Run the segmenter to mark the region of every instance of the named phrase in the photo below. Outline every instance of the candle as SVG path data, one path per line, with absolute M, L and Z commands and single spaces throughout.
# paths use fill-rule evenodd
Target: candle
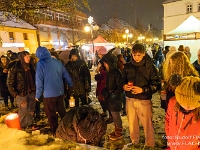
M 133 81 L 128 81 L 128 85 L 131 86 L 133 86 Z
M 5 122 L 8 127 L 11 128 L 17 128 L 18 130 L 22 129 L 20 127 L 20 122 L 19 115 L 16 113 L 12 113 L 10 114 L 5 118 Z

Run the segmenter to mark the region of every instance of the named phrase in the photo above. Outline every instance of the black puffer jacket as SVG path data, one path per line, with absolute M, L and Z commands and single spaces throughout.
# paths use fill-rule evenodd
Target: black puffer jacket
M 0 87 L 1 92 L 1 96 L 8 96 L 9 94 L 9 92 L 6 84 L 7 76 L 8 73 L 4 73 L 3 70 L 5 69 L 0 66 L 0 83 L 1 89 Z
M 72 78 L 73 84 L 74 95 L 78 95 L 85 94 L 87 92 L 91 92 L 91 76 L 88 68 L 84 60 L 79 59 L 76 61 L 68 61 L 68 62 L 65 66 L 71 78 Z M 70 94 L 72 94 L 71 92 Z
M 152 98 L 152 94 L 156 92 L 161 88 L 161 84 L 160 79 L 158 73 L 158 71 L 154 65 L 151 59 L 148 55 L 145 55 L 142 61 L 138 63 L 137 63 L 132 59 L 131 58 L 131 62 L 127 63 L 124 68 L 122 75 L 122 85 L 127 84 L 129 80 L 132 80 L 135 87 L 136 86 L 140 87 L 143 89 L 143 93 L 139 94 L 132 94 L 131 91 L 127 91 L 125 92 L 127 97 L 132 98 L 134 98 L 144 100 L 148 100 Z
M 198 64 L 198 60 L 196 60 L 193 64 L 193 65 L 198 72 L 200 76 L 200 65 Z
M 23 97 L 27 95 L 28 94 L 27 92 L 26 85 L 27 83 L 25 81 L 25 72 L 24 67 L 23 69 L 20 61 L 17 61 L 10 66 L 11 67 L 8 72 L 7 82 L 7 86 L 10 93 L 14 98 L 18 95 Z M 30 66 L 30 70 L 33 80 L 34 78 L 34 84 L 35 82 L 35 71 L 33 66 L 31 64 Z
M 102 90 L 102 94 L 104 97 L 107 104 L 108 110 L 116 112 L 121 111 L 122 107 L 122 97 L 123 89 L 121 85 L 120 85 L 121 83 L 122 75 L 120 71 L 117 67 L 117 57 L 112 54 L 109 52 L 108 54 L 104 55 L 102 59 L 100 61 L 101 63 L 106 62 L 109 66 L 109 71 L 107 71 L 106 76 L 106 85 L 104 89 Z
M 103 90 L 106 90 L 107 94 L 106 98 L 105 99 L 109 110 L 111 111 L 118 112 L 116 111 L 121 111 L 122 107 L 122 97 L 123 89 L 121 88 L 122 86 L 120 84 L 121 78 L 122 80 L 122 75 L 118 68 L 110 70 L 109 69 L 109 73 L 108 71 L 106 77 L 107 77 L 106 88 Z

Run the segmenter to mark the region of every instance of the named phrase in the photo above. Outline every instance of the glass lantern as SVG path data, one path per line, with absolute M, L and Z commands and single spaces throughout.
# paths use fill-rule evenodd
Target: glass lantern
M 75 100 L 73 96 L 70 96 L 69 103 L 69 107 L 72 107 L 70 108 L 75 107 Z

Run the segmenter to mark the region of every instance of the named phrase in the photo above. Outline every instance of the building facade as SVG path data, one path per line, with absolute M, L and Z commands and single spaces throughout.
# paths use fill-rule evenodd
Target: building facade
M 192 16 L 193 18 L 193 16 L 199 20 L 200 20 L 200 0 L 167 0 L 163 3 L 164 11 L 164 19 L 163 17 L 164 23 L 164 46 L 174 46 L 178 49 L 179 45 L 183 45 L 184 47 L 189 46 L 192 55 L 190 61 L 193 62 L 197 59 L 197 52 L 199 48 L 200 39 L 198 38 L 197 37 L 197 33 L 196 35 L 195 31 L 189 33 L 185 33 L 187 29 L 186 30 L 187 27 L 184 28 L 186 29 L 182 29 L 182 33 L 176 33 L 172 35 L 169 34 L 176 29 Z M 189 22 L 188 28 L 190 26 L 192 26 L 193 22 Z M 173 39 L 169 39 L 170 35 Z M 191 38 L 191 34 L 195 36 L 193 36 Z M 200 25 L 199 28 L 200 30 Z
M 200 19 L 200 1 L 198 0 L 167 0 L 163 3 L 164 11 L 164 19 L 163 17 L 164 23 L 164 34 L 166 34 L 171 31 L 177 27 L 185 20 L 190 16 L 192 15 L 199 19 Z
M 33 26 L 26 22 L 20 19 L 16 19 L 14 16 L 10 15 L 7 16 L 3 15 L 0 11 L 0 54 L 4 54 L 7 50 L 11 50 L 17 52 L 18 52 L 21 50 L 26 50 L 30 52 L 31 53 L 35 53 L 36 50 L 38 46 L 37 35 L 37 29 Z
M 83 31 L 84 21 L 87 20 L 87 16 L 84 14 L 80 12 L 75 16 L 73 17 L 58 11 L 45 10 L 42 12 L 40 12 L 42 17 L 45 19 L 41 20 L 38 24 L 35 24 L 38 30 L 38 36 L 39 44 L 40 46 L 44 46 L 48 48 L 53 48 L 57 50 L 63 50 L 67 49 L 70 45 L 75 45 L 83 40 L 84 40 L 84 35 Z

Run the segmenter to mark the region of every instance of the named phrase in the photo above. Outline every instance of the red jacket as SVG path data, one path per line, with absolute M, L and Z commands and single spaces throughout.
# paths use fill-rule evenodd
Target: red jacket
M 106 84 L 106 71 L 101 67 L 100 66 L 100 71 L 98 79 L 94 79 L 97 81 L 96 96 L 98 97 L 98 100 L 103 101 L 104 99 L 103 95 L 101 93 L 103 88 L 105 88 Z
M 166 115 L 165 124 L 165 128 L 166 136 L 163 136 L 163 138 L 167 139 L 167 143 L 171 150 L 200 150 L 200 121 L 195 121 L 195 117 L 193 113 L 189 113 L 188 115 L 183 114 L 181 111 L 176 112 L 174 109 L 174 107 L 176 103 L 177 102 L 175 97 L 172 97 L 169 102 L 168 107 L 168 109 Z

